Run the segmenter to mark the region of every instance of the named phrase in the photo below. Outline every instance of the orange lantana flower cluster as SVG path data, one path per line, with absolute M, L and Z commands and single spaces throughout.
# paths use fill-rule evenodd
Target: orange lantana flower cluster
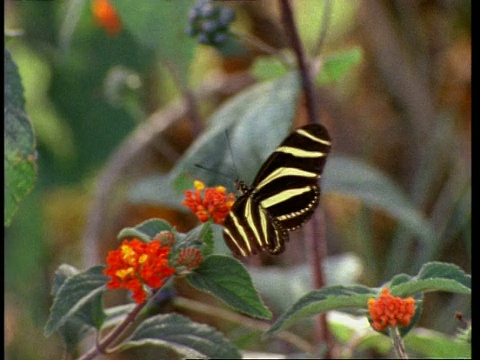
M 91 6 L 92 12 L 97 23 L 106 30 L 109 35 L 115 35 L 121 30 L 122 26 L 121 20 L 117 13 L 115 9 L 108 0 L 93 0 Z
M 154 240 L 148 243 L 144 243 L 138 239 L 124 240 L 118 249 L 109 252 L 107 256 L 107 267 L 103 273 L 112 279 L 106 284 L 109 289 L 124 288 L 133 292 L 133 298 L 139 305 L 145 301 L 146 294 L 144 286 L 152 288 L 158 288 L 162 286 L 167 278 L 174 274 L 175 270 L 169 266 L 168 259 L 170 248 L 161 245 L 158 240 Z
M 224 187 L 220 186 L 213 188 L 205 188 L 205 185 L 199 181 L 194 181 L 195 191 L 187 190 L 185 192 L 185 199 L 183 204 L 190 208 L 197 216 L 201 222 L 205 222 L 211 218 L 215 224 L 222 224 L 235 200 L 235 197 L 232 193 L 226 194 L 226 190 Z
M 376 330 L 381 331 L 385 330 L 388 326 L 395 327 L 398 325 L 404 326 L 408 326 L 415 312 L 415 300 L 411 297 L 405 299 L 392 296 L 389 289 L 386 288 L 382 290 L 381 295 L 378 299 L 370 298 L 368 301 L 368 307 L 373 321 L 372 325 Z

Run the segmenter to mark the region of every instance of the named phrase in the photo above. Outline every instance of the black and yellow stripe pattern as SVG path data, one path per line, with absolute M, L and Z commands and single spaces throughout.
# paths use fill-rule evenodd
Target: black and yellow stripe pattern
M 227 244 L 234 254 L 241 256 L 249 256 L 264 250 L 275 256 L 285 250 L 285 244 L 289 238 L 288 232 L 298 228 L 311 217 L 319 203 L 320 190 L 318 182 L 324 167 L 331 145 L 331 140 L 327 131 L 321 124 L 310 124 L 297 129 L 283 141 L 262 165 L 251 187 L 248 187 L 240 181 L 238 185 L 243 194 L 234 204 L 224 222 L 224 238 Z

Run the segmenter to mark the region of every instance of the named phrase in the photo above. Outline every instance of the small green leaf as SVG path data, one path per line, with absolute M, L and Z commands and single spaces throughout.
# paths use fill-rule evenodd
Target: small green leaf
M 173 231 L 172 226 L 166 221 L 162 219 L 158 219 L 154 218 L 143 222 L 135 227 L 129 228 L 125 228 L 120 231 L 118 237 L 119 240 L 123 240 L 125 238 L 138 238 L 146 242 L 151 241 L 159 232 L 164 231 Z
M 95 266 L 83 272 L 68 277 L 59 288 L 55 296 L 45 328 L 45 335 L 49 336 L 63 325 L 74 316 L 79 315 L 85 322 L 88 318 L 89 325 L 99 328 L 105 319 L 105 314 L 98 307 L 98 302 L 102 300 L 100 295 L 105 291 L 105 283 L 109 280 L 103 273 L 104 266 Z
M 390 288 L 406 282 L 410 281 L 412 277 L 406 274 L 399 274 L 395 276 L 394 276 L 390 282 L 389 285 Z
M 286 75 L 289 70 L 277 57 L 259 57 L 254 62 L 250 71 L 252 74 L 254 76 L 260 80 L 270 80 L 281 77 Z
M 66 353 L 72 354 L 75 350 L 82 339 L 83 339 L 94 331 L 94 328 L 86 324 L 74 316 L 68 320 L 65 324 L 58 329 L 58 331 L 62 338 L 64 342 L 66 349 Z
M 162 314 L 150 318 L 141 323 L 129 339 L 120 346 L 122 350 L 137 346 L 152 345 L 170 349 L 187 358 L 209 358 L 240 359 L 241 355 L 235 346 L 219 332 L 213 328 L 204 324 L 196 323 L 187 318 L 177 314 Z
M 391 292 L 393 295 L 403 297 L 416 294 L 420 292 L 435 291 L 445 291 L 469 295 L 471 292 L 471 276 L 467 274 L 457 266 L 452 264 L 437 262 L 431 262 L 424 265 L 420 270 L 418 275 L 405 282 L 400 283 L 391 287 Z
M 420 270 L 418 275 L 418 279 L 440 278 L 454 280 L 466 287 L 471 289 L 471 276 L 466 274 L 461 268 L 454 264 L 449 263 L 435 262 L 429 262 L 424 265 Z
M 4 73 L 5 77 L 4 90 L 5 101 L 4 104 L 4 138 L 5 142 L 4 147 L 4 164 L 5 178 L 4 191 L 5 201 L 4 205 L 5 215 L 4 221 L 5 227 L 9 225 L 14 214 L 18 208 L 20 202 L 33 188 L 36 176 L 36 162 L 35 137 L 32 125 L 25 112 L 25 101 L 23 95 L 23 89 L 17 68 L 9 52 L 5 47 L 4 52 Z
M 187 281 L 198 290 L 210 293 L 221 300 L 234 309 L 250 316 L 263 319 L 270 319 L 272 315 L 270 311 L 264 305 L 253 284 L 249 274 L 242 264 L 237 260 L 231 257 L 218 255 L 211 255 L 202 263 L 200 267 L 190 274 L 186 276 Z
M 343 76 L 345 76 L 350 69 L 361 61 L 363 56 L 361 47 L 357 47 L 326 57 L 325 61 L 319 73 L 316 78 L 316 84 L 320 86 L 339 81 Z
M 55 296 L 60 288 L 66 280 L 76 274 L 80 273 L 80 270 L 68 264 L 63 264 L 59 266 L 59 268 L 55 271 L 52 290 L 52 295 Z
M 199 225 L 190 231 L 186 234 L 177 234 L 177 240 L 175 246 L 175 251 L 177 251 L 184 248 L 193 246 L 199 248 L 205 246 L 210 246 L 204 242 L 209 240 L 209 238 L 213 237 L 211 227 L 212 226 L 211 222 L 206 222 L 206 223 Z
M 202 253 L 204 257 L 210 256 L 213 252 L 214 246 L 214 240 L 213 242 L 214 237 L 211 222 L 206 222 L 202 227 L 201 234 L 200 232 L 200 237 L 203 241 L 205 245 L 205 247 Z
M 95 309 L 98 303 L 98 299 L 86 305 L 78 312 L 65 322 L 66 323 L 58 329 L 58 333 L 60 334 L 65 344 L 67 353 L 72 354 L 80 341 L 88 335 L 95 329 L 94 322 L 95 314 L 91 318 L 87 315 L 96 313 Z M 55 296 L 65 281 L 74 275 L 80 273 L 80 271 L 71 265 L 66 264 L 62 264 L 56 271 L 55 273 L 52 290 L 52 294 Z
M 323 313 L 330 310 L 335 310 L 351 308 L 367 308 L 368 299 L 377 296 L 376 290 L 363 286 L 355 285 L 353 286 L 337 286 L 325 287 L 319 290 L 313 291 L 299 299 L 294 305 L 281 316 L 265 334 L 266 337 L 270 337 L 278 331 L 299 320 L 306 317 Z

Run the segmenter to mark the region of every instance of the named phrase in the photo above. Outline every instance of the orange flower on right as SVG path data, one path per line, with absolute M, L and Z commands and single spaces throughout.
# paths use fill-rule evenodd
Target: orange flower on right
M 91 6 L 94 18 L 98 25 L 104 28 L 110 36 L 116 35 L 122 28 L 122 23 L 118 14 L 114 7 L 110 4 L 108 0 L 93 0 Z
M 390 295 L 390 291 L 388 288 L 384 288 L 381 293 L 380 297 L 378 299 L 370 298 L 368 301 L 368 308 L 373 321 L 372 325 L 376 330 L 381 331 L 385 330 L 388 326 L 395 327 L 398 325 L 405 327 L 409 325 L 412 318 L 415 312 L 415 301 L 413 297 L 410 297 L 405 299 Z

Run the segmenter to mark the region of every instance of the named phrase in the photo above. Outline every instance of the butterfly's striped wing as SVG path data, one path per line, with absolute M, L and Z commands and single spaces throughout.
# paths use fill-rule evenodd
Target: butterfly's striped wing
M 319 203 L 320 189 L 318 185 L 318 181 L 323 170 L 331 144 L 327 130 L 320 124 L 311 124 L 297 129 L 286 138 L 267 159 L 260 169 L 250 189 L 246 191 L 234 204 L 224 223 L 224 238 L 227 244 L 236 255 L 246 256 L 254 254 L 260 251 L 266 251 L 272 254 L 278 254 L 284 251 L 284 245 L 288 238 L 288 232 L 298 228 L 311 217 Z
M 233 253 L 242 256 L 248 256 L 263 251 L 267 251 L 272 254 L 277 254 L 283 251 L 284 247 L 283 245 L 288 239 L 288 232 L 263 208 L 253 199 L 250 191 L 238 198 L 224 222 L 224 228 L 223 232 L 225 241 Z

